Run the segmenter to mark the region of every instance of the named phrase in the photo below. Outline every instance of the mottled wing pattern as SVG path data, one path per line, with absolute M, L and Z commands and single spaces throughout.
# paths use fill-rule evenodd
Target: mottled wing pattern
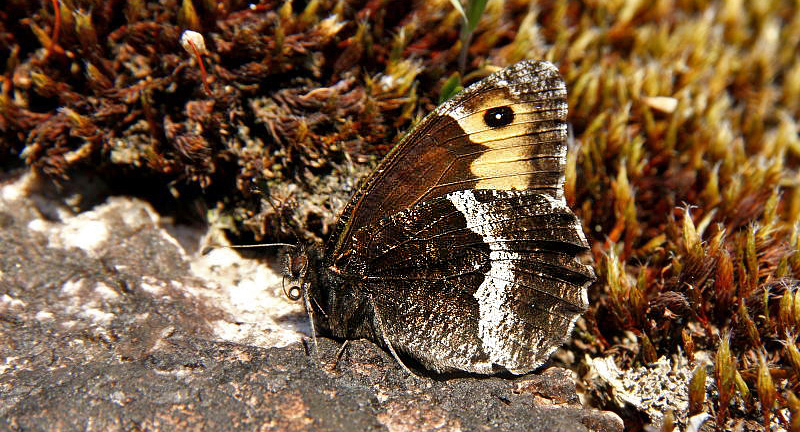
M 408 353 L 433 370 L 456 369 L 491 374 L 500 370 L 522 373 L 536 369 L 569 334 L 575 320 L 587 307 L 586 286 L 593 278 L 593 270 L 574 259 L 577 253 L 588 248 L 580 224 L 562 200 L 530 191 L 466 190 L 451 193 L 400 212 L 355 234 L 353 257 L 363 269 L 361 289 L 374 298 L 389 340 L 395 348 Z
M 473 85 L 436 109 L 402 139 L 372 173 L 344 210 L 326 251 L 331 264 L 344 267 L 354 232 L 414 205 L 460 190 L 479 189 L 510 190 L 534 190 L 558 198 L 562 197 L 566 154 L 566 88 L 556 68 L 551 63 L 536 61 L 523 61 L 500 71 Z M 486 115 L 500 108 L 512 112 L 513 122 L 501 127 L 492 127 L 486 124 Z
M 540 365 L 568 335 L 576 318 L 587 308 L 586 287 L 595 275 L 575 257 L 588 248 L 580 223 L 566 205 L 563 194 L 566 153 L 566 88 L 555 67 L 547 62 L 523 61 L 480 81 L 434 111 L 417 126 L 384 159 L 345 208 L 324 256 L 332 288 L 320 293 L 319 303 L 329 305 L 327 325 L 334 334 L 346 337 L 370 336 L 418 359 L 429 368 L 441 371 L 456 369 L 488 374 L 504 370 L 524 374 Z

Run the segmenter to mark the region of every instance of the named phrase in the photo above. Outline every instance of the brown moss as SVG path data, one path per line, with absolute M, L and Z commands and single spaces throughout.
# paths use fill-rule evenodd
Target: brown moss
M 613 355 L 618 365 L 635 366 L 659 356 L 714 352 L 718 393 L 709 393 L 701 406 L 722 428 L 757 419 L 796 430 L 798 375 L 796 338 L 800 331 L 799 164 L 800 160 L 800 13 L 797 2 L 778 0 L 746 2 L 704 0 L 583 2 L 510 0 L 489 2 L 467 46 L 466 81 L 480 77 L 491 68 L 529 57 L 555 61 L 567 81 L 575 148 L 568 160 L 567 195 L 586 227 L 600 278 L 591 291 L 591 306 L 574 345 L 593 355 Z M 0 163 L 6 168 L 24 163 L 50 175 L 65 177 L 78 168 L 116 179 L 156 178 L 180 196 L 201 195 L 209 207 L 233 216 L 235 227 L 258 238 L 286 239 L 303 226 L 313 231 L 302 236 L 325 236 L 356 181 L 413 121 L 434 106 L 447 79 L 458 70 L 462 18 L 447 0 L 429 2 L 355 1 L 263 2 L 180 0 L 108 2 L 73 0 L 37 4 L 15 0 L 0 16 L 0 58 L 6 59 L 0 80 Z M 182 50 L 178 38 L 188 26 L 202 33 L 208 48 L 201 59 Z M 686 413 L 675 412 L 675 422 L 685 422 Z

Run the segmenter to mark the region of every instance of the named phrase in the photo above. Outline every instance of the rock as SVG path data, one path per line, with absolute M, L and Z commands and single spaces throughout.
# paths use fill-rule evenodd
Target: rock
M 589 362 L 592 367 L 589 374 L 592 387 L 612 404 L 616 405 L 620 410 L 631 409 L 638 415 L 646 415 L 649 422 L 656 428 L 661 427 L 665 412 L 674 412 L 676 424 L 683 426 L 691 425 L 688 417 L 689 398 L 688 391 L 693 369 L 688 359 L 680 354 L 670 358 L 662 357 L 652 364 L 627 370 L 621 370 L 611 357 L 598 357 Z M 709 372 L 706 379 L 706 387 L 711 388 L 713 375 Z M 704 422 L 696 419 L 694 424 L 698 427 Z
M 0 187 L 0 427 L 15 430 L 324 430 L 455 431 L 459 430 L 532 431 L 622 431 L 622 421 L 614 414 L 581 407 L 570 371 L 554 368 L 522 378 L 444 377 L 410 377 L 385 351 L 365 340 L 350 342 L 334 366 L 340 343 L 320 337 L 318 362 L 301 341 L 308 329 L 302 307 L 283 298 L 279 276 L 269 266 L 245 259 L 224 248 L 205 255 L 198 253 L 202 230 L 172 225 L 141 200 L 113 196 L 76 210 L 73 197 L 41 192 L 51 187 L 30 174 Z

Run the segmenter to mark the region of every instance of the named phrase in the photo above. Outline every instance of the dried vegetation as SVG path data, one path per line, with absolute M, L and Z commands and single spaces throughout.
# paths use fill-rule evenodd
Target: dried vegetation
M 800 432 L 800 282 L 800 188 L 798 170 L 800 159 L 800 2 L 787 0 L 684 0 L 540 1 L 490 1 L 472 36 L 467 58 L 467 81 L 524 58 L 544 58 L 559 65 L 569 88 L 570 117 L 576 144 L 569 160 L 567 196 L 585 224 L 600 277 L 590 293 L 592 305 L 574 342 L 590 356 L 611 355 L 622 368 L 652 363 L 661 356 L 685 355 L 692 363 L 688 413 L 674 413 L 681 424 L 689 413 L 707 412 L 720 430 L 754 422 Z M 249 4 L 241 1 L 163 0 L 159 2 L 79 0 L 13 1 L 0 15 L 0 58 L 6 58 L 0 82 L 0 163 L 7 168 L 23 162 L 49 175 L 66 177 L 79 168 L 118 179 L 157 178 L 180 194 L 203 189 L 211 207 L 225 208 L 254 237 L 281 237 L 281 223 L 301 202 L 301 220 L 323 236 L 358 173 L 421 114 L 433 107 L 447 78 L 458 68 L 461 17 L 447 0 L 410 2 L 319 0 Z M 204 34 L 206 50 L 184 51 L 178 41 L 185 28 Z M 630 428 L 638 422 L 626 415 Z

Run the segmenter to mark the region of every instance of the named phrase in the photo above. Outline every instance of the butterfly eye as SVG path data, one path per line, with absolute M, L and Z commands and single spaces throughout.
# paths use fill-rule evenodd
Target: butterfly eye
M 514 113 L 510 106 L 501 106 L 499 107 L 495 107 L 487 110 L 484 116 L 484 121 L 489 127 L 496 128 L 508 125 L 514 120 Z

